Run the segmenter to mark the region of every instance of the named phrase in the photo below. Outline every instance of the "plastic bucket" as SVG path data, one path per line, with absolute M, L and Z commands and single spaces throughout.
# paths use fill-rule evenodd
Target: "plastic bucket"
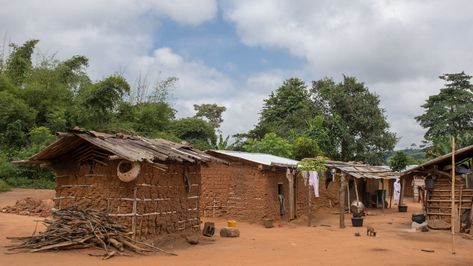
M 412 215 L 412 221 L 417 223 L 422 224 L 424 221 L 425 223 L 426 218 L 424 213 L 415 213 L 413 214 Z
M 363 225 L 363 217 L 353 217 L 351 218 L 352 222 L 352 226 L 355 227 L 362 227 Z
M 228 220 L 227 222 L 227 226 L 231 228 L 236 228 L 237 226 L 237 224 L 235 220 Z

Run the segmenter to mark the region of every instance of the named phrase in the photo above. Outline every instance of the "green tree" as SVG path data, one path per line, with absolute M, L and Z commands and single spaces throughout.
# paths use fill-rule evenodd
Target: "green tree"
M 118 108 L 124 101 L 123 97 L 130 92 L 130 87 L 127 81 L 121 76 L 117 75 L 113 75 L 89 87 L 84 93 L 84 104 L 86 108 L 84 109 L 81 117 L 83 122 L 94 127 L 102 127 L 110 122 Z
M 314 158 L 318 156 L 320 152 L 319 146 L 318 145 L 316 141 L 310 138 L 301 136 L 296 139 L 293 145 L 293 157 L 297 160 L 301 160 L 305 158 Z
M 223 121 L 222 114 L 226 111 L 226 107 L 224 106 L 219 106 L 216 104 L 203 104 L 199 105 L 195 104 L 194 106 L 194 110 L 196 111 L 195 117 L 200 118 L 205 118 L 209 122 L 212 127 L 216 129 L 220 127 L 220 126 Z
M 40 41 L 36 40 L 29 40 L 20 46 L 13 44 L 10 45 L 13 50 L 9 56 L 6 63 L 5 72 L 6 76 L 16 85 L 18 86 L 22 85 L 26 78 L 32 66 L 31 56 L 32 56 L 36 44 Z
M 409 163 L 410 162 L 409 158 L 405 153 L 401 151 L 398 151 L 394 153 L 394 155 L 390 158 L 389 162 L 389 165 L 392 171 L 394 171 L 398 172 L 399 171 L 403 171 Z
M 331 141 L 334 148 L 332 156 L 332 159 L 347 161 L 355 160 L 375 164 L 381 164 L 388 152 L 393 149 L 397 140 L 395 134 L 389 131 L 389 125 L 384 114 L 384 110 L 379 107 L 380 101 L 378 96 L 370 92 L 363 82 L 358 82 L 355 77 L 344 76 L 343 81 L 337 84 L 331 79 L 324 79 L 313 82 L 311 93 L 314 100 L 314 104 L 323 108 L 323 112 L 326 119 L 338 130 Z
M 214 128 L 207 122 L 199 118 L 193 117 L 188 118 L 183 118 L 175 120 L 171 123 L 170 130 L 175 136 L 181 139 L 189 142 L 198 148 L 203 150 L 211 148 L 216 145 L 216 136 Z
M 458 146 L 462 147 L 473 144 L 472 139 L 467 136 L 473 129 L 473 87 L 470 81 L 472 77 L 462 72 L 458 73 L 440 75 L 439 78 L 445 81 L 445 87 L 441 89 L 437 95 L 431 95 L 422 107 L 426 110 L 422 115 L 415 117 L 421 126 L 427 129 L 424 138 L 433 144 L 433 150 L 438 150 L 431 154 L 443 153 L 441 146 L 445 146 L 445 143 L 449 143 L 451 136 L 455 136 L 459 141 Z
M 267 133 L 274 132 L 278 135 L 285 138 L 292 138 L 303 133 L 307 126 L 306 121 L 316 113 L 316 109 L 312 103 L 310 97 L 307 87 L 301 79 L 295 78 L 290 78 L 283 83 L 276 91 L 271 93 L 269 98 L 265 99 L 262 111 L 258 123 L 254 129 L 249 132 L 249 137 L 259 139 L 263 138 Z
M 253 152 L 266 153 L 278 156 L 284 157 L 288 157 L 288 158 L 292 157 L 292 152 L 293 148 L 291 144 L 285 139 L 279 136 L 275 133 L 267 133 L 261 140 L 249 139 L 244 146 L 244 149 L 249 152 Z

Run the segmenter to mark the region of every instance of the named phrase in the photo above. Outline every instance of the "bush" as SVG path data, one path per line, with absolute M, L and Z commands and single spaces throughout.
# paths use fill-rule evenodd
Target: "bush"
M 54 189 L 56 185 L 55 181 L 47 177 L 41 177 L 37 179 L 33 179 L 25 177 L 10 177 L 5 179 L 5 180 L 7 184 L 8 185 L 12 187 L 26 188 L 45 189 Z
M 0 192 L 4 192 L 12 190 L 11 189 L 11 188 L 7 182 L 6 182 L 2 179 L 0 179 Z

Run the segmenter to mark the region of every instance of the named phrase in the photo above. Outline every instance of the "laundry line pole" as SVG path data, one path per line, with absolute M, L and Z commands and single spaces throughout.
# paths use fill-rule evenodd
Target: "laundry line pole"
M 451 169 L 451 176 L 452 180 L 451 183 L 451 226 L 452 246 L 452 254 L 455 254 L 455 219 L 454 215 L 455 203 L 455 155 L 455 137 L 452 136 L 451 142 L 452 148 Z

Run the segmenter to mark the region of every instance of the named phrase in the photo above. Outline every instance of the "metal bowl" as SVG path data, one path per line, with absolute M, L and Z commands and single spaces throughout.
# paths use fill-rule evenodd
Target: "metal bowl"
M 364 212 L 365 207 L 363 203 L 360 201 L 356 201 L 356 200 L 351 203 L 350 209 L 352 213 L 358 215 L 362 215 Z

